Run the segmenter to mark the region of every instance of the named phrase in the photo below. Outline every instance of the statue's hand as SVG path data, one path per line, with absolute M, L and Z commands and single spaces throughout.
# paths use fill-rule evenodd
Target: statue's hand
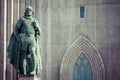
M 36 21 L 34 21 L 33 24 L 33 26 L 36 26 Z
M 25 39 L 26 38 L 24 33 L 20 33 L 22 34 L 19 34 L 19 41 L 23 42 Z
M 31 54 L 30 54 L 26 56 L 29 58 L 31 58 Z
M 40 32 L 38 28 L 36 26 L 35 30 L 37 36 L 38 34 L 40 37 Z

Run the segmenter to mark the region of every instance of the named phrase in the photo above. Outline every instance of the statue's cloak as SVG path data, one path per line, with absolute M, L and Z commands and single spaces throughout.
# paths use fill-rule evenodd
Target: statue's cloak
M 19 42 L 15 36 L 13 32 L 10 38 L 9 44 L 7 49 L 8 55 L 9 60 L 10 58 L 10 62 L 15 68 L 15 69 L 19 70 L 18 69 L 19 64 L 18 66 L 19 54 Z
M 10 58 L 10 63 L 13 65 L 16 70 L 19 70 L 18 66 L 19 68 L 19 64 L 20 50 L 20 43 L 17 39 L 14 33 L 15 32 L 13 32 L 10 38 L 9 44 L 7 48 L 8 56 L 9 60 Z M 41 42 L 40 38 L 41 40 L 40 36 L 36 36 L 37 48 L 35 56 L 34 60 L 35 58 L 35 66 L 36 70 L 35 68 L 37 74 L 38 73 L 42 70 L 41 56 Z M 18 22 L 19 24 L 19 21 Z

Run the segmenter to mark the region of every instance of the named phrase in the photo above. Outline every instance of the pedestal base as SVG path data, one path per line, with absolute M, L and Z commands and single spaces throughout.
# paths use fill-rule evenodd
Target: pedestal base
M 20 77 L 20 79 L 18 80 L 38 80 L 34 77 Z

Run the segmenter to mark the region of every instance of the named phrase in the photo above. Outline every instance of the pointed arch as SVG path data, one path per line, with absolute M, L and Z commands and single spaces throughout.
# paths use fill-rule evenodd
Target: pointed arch
M 92 79 L 95 80 L 105 80 L 105 71 L 103 62 L 101 57 L 100 54 L 95 47 L 89 40 L 82 36 L 80 36 L 69 48 L 65 54 L 62 61 L 61 65 L 60 74 L 60 80 L 71 80 L 73 79 L 73 75 L 74 65 L 79 56 L 83 53 L 84 53 L 84 54 L 88 59 L 90 63 L 92 71 Z

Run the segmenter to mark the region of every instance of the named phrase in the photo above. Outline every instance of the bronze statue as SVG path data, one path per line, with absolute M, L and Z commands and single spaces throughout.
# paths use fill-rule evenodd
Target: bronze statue
M 11 36 L 9 45 L 7 50 L 8 52 L 8 58 L 9 58 L 11 63 L 19 73 L 21 77 L 22 76 L 33 76 L 38 73 L 42 70 L 41 59 L 41 53 L 40 49 L 41 51 L 40 44 L 40 33 L 39 24 L 37 20 L 33 18 L 34 13 L 32 7 L 28 6 L 30 7 L 27 7 L 23 17 L 20 18 L 14 28 L 13 32 Z

